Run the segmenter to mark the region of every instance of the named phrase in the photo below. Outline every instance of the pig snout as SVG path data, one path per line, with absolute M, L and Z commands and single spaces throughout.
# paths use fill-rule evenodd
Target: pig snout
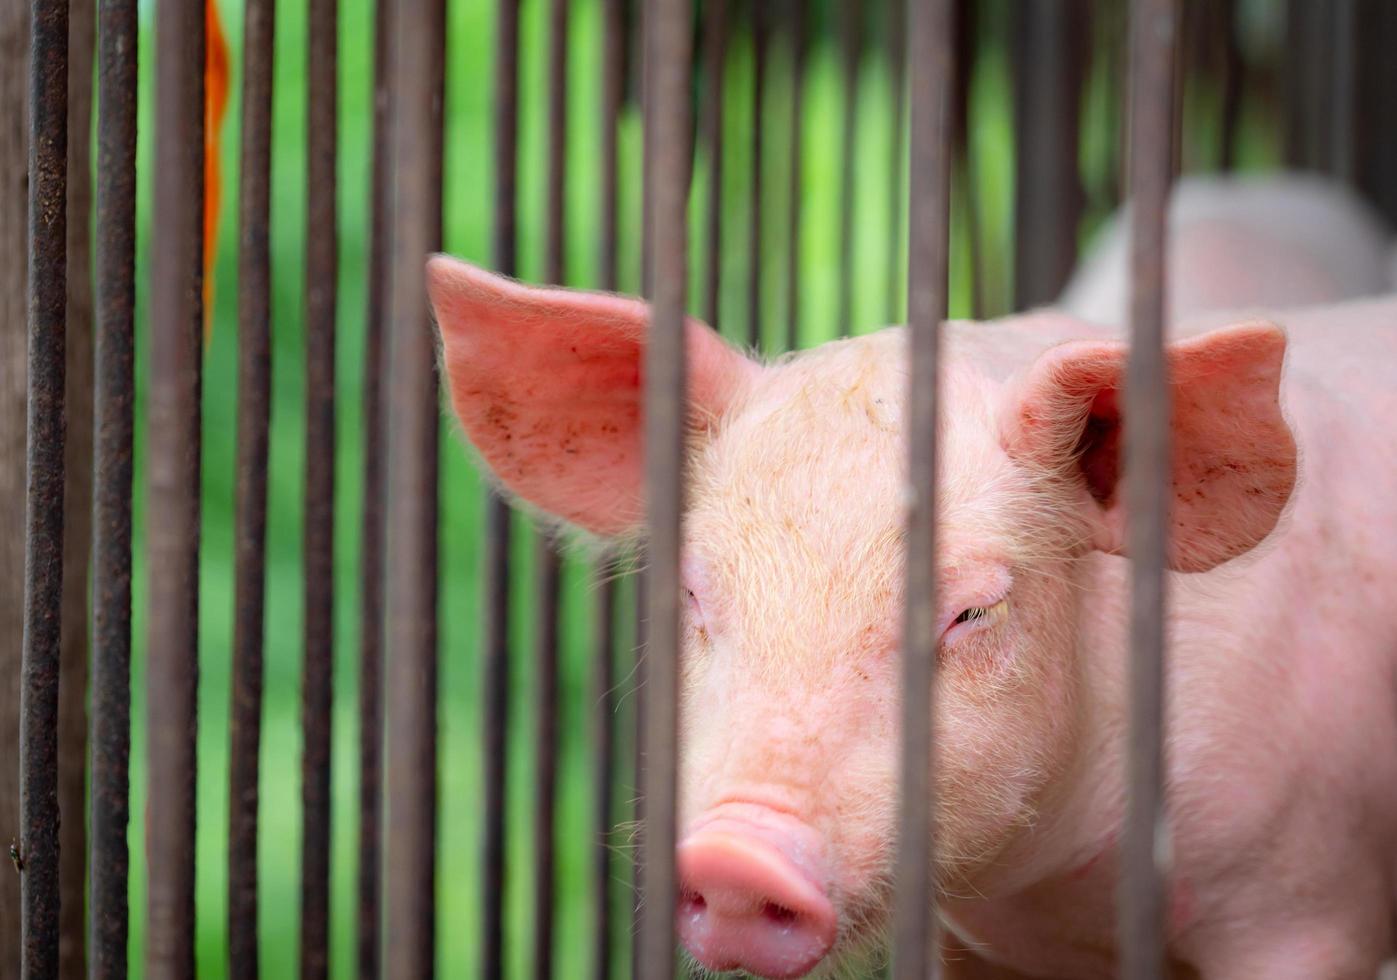
M 679 935 L 689 952 L 709 970 L 740 970 L 773 980 L 803 976 L 821 961 L 836 941 L 838 918 L 820 875 L 821 838 L 814 830 L 793 816 L 756 805 L 731 804 L 718 807 L 694 822 L 676 849 L 681 892 L 677 915 Z

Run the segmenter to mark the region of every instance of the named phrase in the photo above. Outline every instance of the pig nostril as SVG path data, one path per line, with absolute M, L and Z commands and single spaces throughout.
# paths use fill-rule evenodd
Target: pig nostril
M 774 924 L 785 927 L 792 925 L 799 916 L 793 909 L 769 902 L 764 904 L 762 911 L 763 916 Z
M 691 915 L 701 915 L 706 909 L 706 902 L 702 894 L 694 892 L 685 892 L 681 897 L 681 906 L 682 912 Z

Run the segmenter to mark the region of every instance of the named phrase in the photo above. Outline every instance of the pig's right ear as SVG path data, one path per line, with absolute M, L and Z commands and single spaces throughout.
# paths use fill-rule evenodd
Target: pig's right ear
M 529 287 L 442 255 L 428 263 L 428 288 L 442 340 L 444 370 L 454 409 L 471 442 L 506 488 L 543 511 L 598 534 L 615 537 L 636 529 L 643 520 L 643 422 L 644 362 L 650 310 L 643 302 L 615 295 Z M 690 319 L 686 324 L 691 432 L 701 434 L 716 423 L 761 368 L 729 346 L 709 327 Z

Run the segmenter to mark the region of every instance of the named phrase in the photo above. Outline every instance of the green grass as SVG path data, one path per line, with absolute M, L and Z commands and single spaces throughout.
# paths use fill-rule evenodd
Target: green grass
M 301 331 L 305 229 L 304 158 L 306 12 L 303 0 L 278 3 L 272 189 L 272 236 L 274 357 L 266 618 L 266 687 L 262 751 L 259 927 L 265 976 L 290 976 L 297 963 L 300 839 L 299 720 L 304 353 Z M 342 0 L 340 30 L 340 257 L 337 460 L 332 973 L 353 973 L 357 813 L 358 530 L 361 495 L 361 393 L 369 201 L 373 16 L 371 0 Z M 227 791 L 236 397 L 236 181 L 241 79 L 236 75 L 223 150 L 226 194 L 216 266 L 212 337 L 205 356 L 202 587 L 200 641 L 197 915 L 199 974 L 211 978 L 225 975 Z M 444 415 L 441 502 L 441 642 L 438 966 L 443 977 L 472 976 L 479 939 L 480 729 L 479 690 L 481 483 Z M 591 583 L 585 559 L 572 555 L 564 573 L 562 624 L 556 959 L 559 977 L 582 977 L 594 918 L 586 890 L 592 840 L 587 640 L 591 632 Z M 446 123 L 445 247 L 455 254 L 486 263 L 493 198 L 491 107 L 495 5 L 487 0 L 453 0 L 449 5 Z M 955 188 L 951 315 L 969 315 L 971 278 L 966 243 L 966 188 L 976 194 L 983 225 L 987 311 L 1009 308 L 1014 153 L 1008 55 L 1000 44 L 1006 1 L 984 6 L 991 40 L 980 53 L 973 80 L 971 136 L 978 170 Z M 795 253 L 803 286 L 799 337 L 808 345 L 836 336 L 839 280 L 839 173 L 843 120 L 839 53 L 828 28 L 830 0 L 815 4 L 817 40 L 809 55 L 803 154 L 804 231 Z M 895 127 L 888 64 L 876 51 L 863 63 L 857 125 L 852 326 L 862 332 L 901 317 L 905 248 L 892 249 L 891 155 Z M 507 921 L 508 973 L 520 977 L 531 965 L 529 828 L 532 814 L 531 533 L 521 525 L 516 532 L 512 638 Z M 573 6 L 568 86 L 566 257 L 569 284 L 594 285 L 598 275 L 601 36 L 599 0 L 577 0 Z M 750 38 L 734 36 L 727 88 L 720 324 L 729 337 L 745 336 L 752 59 Z M 520 273 L 527 280 L 541 276 L 544 216 L 546 24 L 541 0 L 524 0 L 522 22 L 520 149 Z M 784 336 L 786 271 L 788 50 L 778 43 L 768 75 L 761 332 L 770 346 Z M 152 788 L 144 764 L 144 659 L 146 572 L 140 528 L 146 521 L 144 485 L 138 475 L 133 760 L 131 973 L 140 976 L 144 953 L 144 805 Z M 621 286 L 638 288 L 641 131 L 633 106 L 621 121 Z M 1107 128 L 1113 86 L 1098 68 L 1092 75 L 1081 153 L 1092 206 L 1084 236 L 1109 206 L 1099 191 L 1113 162 Z M 144 281 L 151 238 L 154 8 L 147 2 L 142 36 L 139 253 Z M 1262 166 L 1275 157 L 1266 119 L 1246 116 L 1243 162 Z M 699 149 L 692 215 L 702 215 L 712 166 Z M 698 307 L 704 222 L 693 220 L 693 307 Z M 224 19 L 239 64 L 241 8 L 223 0 Z M 1215 96 L 1191 93 L 1201 133 L 1216 115 Z

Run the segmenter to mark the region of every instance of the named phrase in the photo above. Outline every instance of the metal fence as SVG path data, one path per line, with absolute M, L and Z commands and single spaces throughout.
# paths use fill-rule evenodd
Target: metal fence
M 127 973 L 135 360 L 148 364 L 144 477 L 151 519 L 145 537 L 148 770 L 160 781 L 146 813 L 146 976 L 192 977 L 195 965 L 195 752 L 200 564 L 205 5 L 157 0 L 154 51 L 139 51 L 137 0 L 32 0 L 28 56 L 28 486 L 20 718 L 20 919 L 25 977 Z M 438 393 L 422 267 L 442 247 L 446 8 L 444 0 L 377 2 L 361 530 L 360 775 L 355 971 L 418 978 L 433 973 L 437 827 Z M 750 262 L 762 261 L 763 202 L 787 192 L 789 243 L 800 240 L 804 159 L 792 152 L 789 189 L 763 187 L 763 136 L 778 124 L 801 146 L 801 108 L 815 8 L 800 1 L 597 0 L 602 9 L 601 286 L 615 288 L 618 278 L 618 125 L 637 75 L 645 113 L 645 289 L 653 306 L 646 393 L 647 570 L 640 813 L 644 821 L 634 971 L 638 977 L 671 976 L 674 960 L 680 517 L 684 508 L 683 346 L 691 267 L 702 269 L 702 313 L 718 319 L 723 221 L 720 163 L 701 219 L 709 246 L 701 264 L 688 261 L 688 205 L 696 152 L 721 162 L 729 39 L 745 31 L 753 41 Z M 1212 71 L 1224 94 L 1218 160 L 1230 166 L 1244 80 L 1236 44 L 1235 3 L 1022 3 L 1011 7 L 1018 139 L 1014 291 L 1020 305 L 1048 301 L 1062 285 L 1086 202 L 1076 158 L 1090 41 L 1129 29 L 1128 177 L 1133 223 L 1127 509 L 1133 558 L 1129 807 L 1118 924 L 1123 973 L 1136 979 L 1163 976 L 1160 827 L 1167 401 L 1163 370 L 1163 224 L 1169 185 L 1178 165 L 1184 76 Z M 899 123 L 889 175 L 909 191 L 905 222 L 893 199 L 895 239 L 907 233 L 906 302 L 912 337 L 909 597 L 904 625 L 904 690 L 929 690 L 936 640 L 932 571 L 938 325 L 947 316 L 953 174 L 963 166 L 978 5 L 964 0 L 837 4 L 821 12 L 839 38 L 845 116 L 839 220 L 847 244 L 854 222 L 854 150 L 860 61 L 876 6 L 885 28 L 897 119 L 908 118 L 905 160 Z M 272 269 L 268 255 L 275 3 L 245 0 L 238 215 L 239 395 L 227 957 L 233 976 L 257 976 L 259 734 L 262 708 Z M 337 0 L 310 0 L 306 303 L 301 973 L 326 976 L 328 965 L 337 248 Z M 1291 23 L 1314 51 L 1285 77 L 1290 158 L 1362 183 L 1392 211 L 1395 142 L 1368 125 L 1390 91 L 1392 60 L 1374 55 L 1395 31 L 1390 10 L 1375 3 L 1291 4 Z M 488 503 L 481 654 L 484 741 L 481 977 L 501 976 L 504 880 L 510 509 L 493 496 Z M 905 699 L 893 974 L 911 980 L 936 969 L 929 773 L 932 721 L 920 699 Z M 552 950 L 559 559 L 553 544 L 541 542 L 536 567 L 534 938 L 537 976 L 549 976 Z M 598 568 L 593 746 L 597 841 L 590 888 L 599 915 L 592 975 L 606 976 L 626 923 L 612 921 L 607 833 L 619 817 L 610 791 L 631 734 L 616 731 L 612 649 L 622 631 L 614 568 Z M 494 99 L 493 266 L 516 272 L 520 0 L 497 0 Z M 549 0 L 546 279 L 564 280 L 568 0 Z M 137 57 L 155 64 L 154 220 L 145 351 L 135 349 Z M 72 203 L 83 198 L 87 154 L 72 156 L 69 141 L 87 146 L 82 69 L 96 54 L 95 305 L 92 325 L 71 312 L 69 258 L 89 216 Z M 90 612 L 82 604 L 87 528 L 71 518 L 65 570 L 65 337 L 96 327 L 91 431 L 68 403 L 67 514 L 91 509 Z M 772 38 L 791 44 L 790 116 L 773 121 L 763 100 Z M 747 299 L 749 343 L 761 342 L 761 270 L 750 269 Z M 90 637 L 90 677 L 82 664 L 59 671 L 68 634 Z M 61 728 L 59 703 L 89 694 L 88 727 Z M 783 290 L 790 325 L 803 301 L 796 261 Z M 851 261 L 840 260 L 839 325 L 847 328 Z M 77 614 L 64 605 L 65 578 L 79 596 Z M 976 279 L 974 313 L 992 312 Z M 85 841 L 84 756 L 91 776 Z M 1250 76 L 1253 86 L 1280 87 L 1274 77 Z

